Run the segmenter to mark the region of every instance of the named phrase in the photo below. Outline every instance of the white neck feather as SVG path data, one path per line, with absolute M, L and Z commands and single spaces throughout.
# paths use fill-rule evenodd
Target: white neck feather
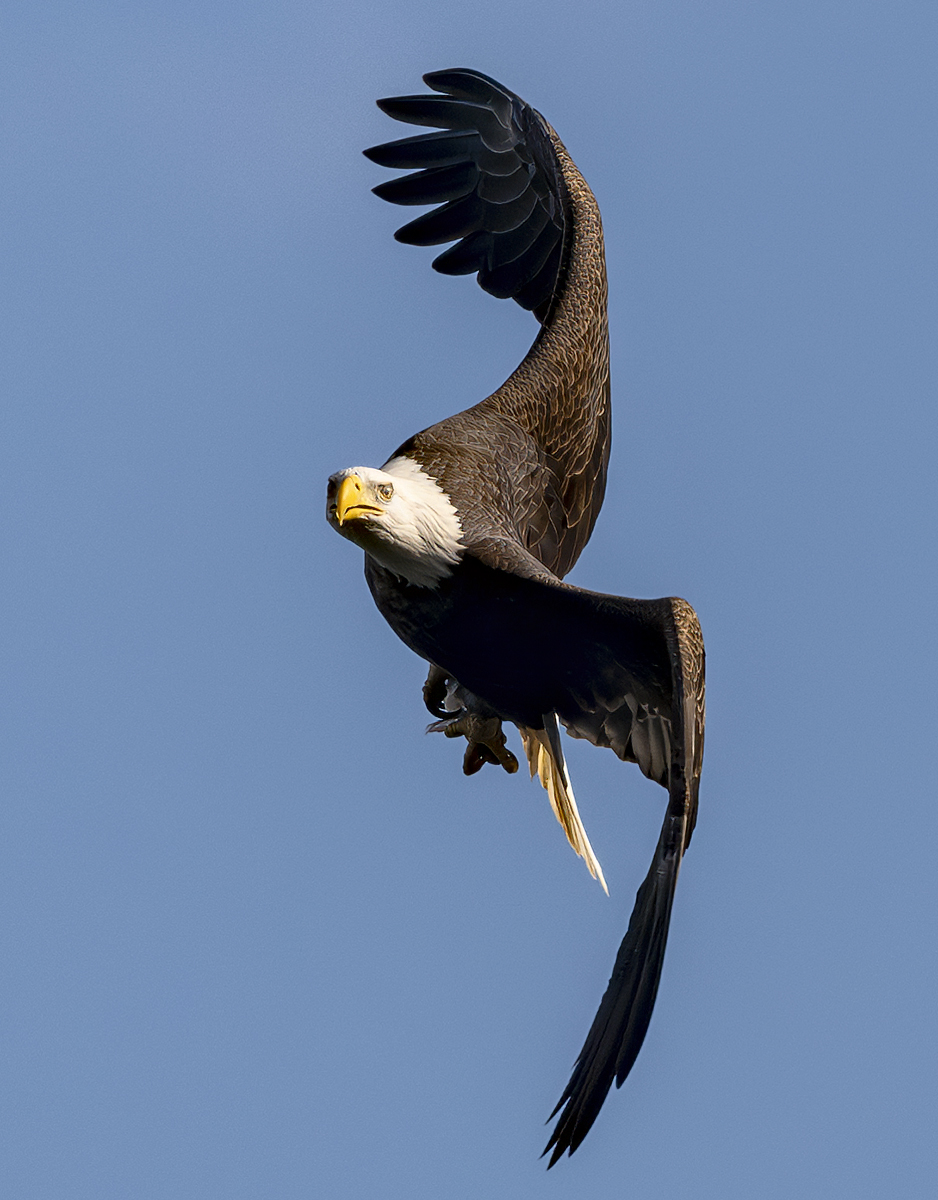
M 451 573 L 462 554 L 462 528 L 457 511 L 439 484 L 412 459 L 400 455 L 383 465 L 382 473 L 393 480 L 395 496 L 387 508 L 386 519 L 365 547 L 366 551 L 384 567 L 414 585 L 432 588 Z

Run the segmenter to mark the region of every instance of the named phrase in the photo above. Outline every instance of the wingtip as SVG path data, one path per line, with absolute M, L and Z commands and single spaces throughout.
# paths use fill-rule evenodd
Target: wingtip
M 548 1172 L 557 1163 L 562 1156 L 563 1152 L 559 1147 L 555 1147 L 547 1166 Z M 543 1158 L 551 1148 L 549 1144 L 542 1153 L 540 1157 Z
M 553 1150 L 546 1169 L 550 1170 L 562 1155 L 562 1150 L 557 1145 L 556 1130 L 539 1156 L 541 1159 Z M 548 1122 L 552 1119 L 553 1114 L 548 1118 Z
M 551 1156 L 547 1166 L 548 1171 L 566 1154 L 568 1157 L 573 1155 L 585 1136 L 577 1138 L 565 1139 L 559 1135 L 559 1127 L 554 1132 L 540 1156 L 542 1158 L 551 1152 Z M 548 1120 L 553 1119 L 553 1115 Z

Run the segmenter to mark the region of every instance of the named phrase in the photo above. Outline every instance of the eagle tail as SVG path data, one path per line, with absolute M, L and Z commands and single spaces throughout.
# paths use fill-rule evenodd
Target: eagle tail
M 592 876 L 596 878 L 608 896 L 608 890 L 600 864 L 592 848 L 578 810 L 561 746 L 559 728 L 556 714 L 550 713 L 544 715 L 544 730 L 519 727 L 532 778 L 537 774 L 548 795 L 552 809 L 575 852 L 583 858 Z

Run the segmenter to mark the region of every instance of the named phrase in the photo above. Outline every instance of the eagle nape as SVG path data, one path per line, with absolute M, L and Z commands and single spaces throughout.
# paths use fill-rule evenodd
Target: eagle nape
M 430 666 L 423 694 L 436 732 L 467 741 L 462 770 L 473 775 L 488 763 L 516 772 L 519 761 L 507 746 L 503 725 L 517 726 L 532 775 L 537 775 L 572 847 L 604 888 L 606 881 L 579 814 L 564 756 L 560 730 L 610 750 L 668 791 L 668 804 L 660 837 L 597 1014 L 554 1114 L 558 1119 L 547 1148 L 551 1166 L 582 1143 L 614 1082 L 622 1084 L 642 1046 L 657 994 L 679 866 L 695 823 L 704 731 L 704 647 L 692 606 L 677 597 L 643 600 L 588 591 L 563 581 L 586 546 L 603 502 L 610 449 L 610 399 L 607 291 L 602 224 L 596 200 L 553 128 L 538 112 L 497 81 L 476 71 L 458 68 L 423 76 L 432 93 L 379 100 L 385 115 L 430 130 L 373 147 L 365 155 L 381 166 L 413 172 L 377 185 L 377 196 L 395 204 L 432 207 L 397 230 L 397 241 L 416 246 L 448 246 L 432 263 L 444 275 L 474 274 L 483 290 L 531 311 L 541 329 L 522 363 L 503 385 L 481 402 L 407 438 L 381 467 L 350 466 L 329 478 L 326 516 L 333 529 L 364 551 L 366 581 L 378 608 L 399 638 Z

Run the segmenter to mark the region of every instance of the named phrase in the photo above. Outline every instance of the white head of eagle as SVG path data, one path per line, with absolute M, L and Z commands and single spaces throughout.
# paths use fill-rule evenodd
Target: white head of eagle
M 440 485 L 412 459 L 402 456 L 392 459 L 381 468 L 352 467 L 331 475 L 327 491 L 327 519 L 335 530 L 359 546 L 382 566 L 413 585 L 432 588 L 452 572 L 462 553 L 462 528 L 457 511 Z

